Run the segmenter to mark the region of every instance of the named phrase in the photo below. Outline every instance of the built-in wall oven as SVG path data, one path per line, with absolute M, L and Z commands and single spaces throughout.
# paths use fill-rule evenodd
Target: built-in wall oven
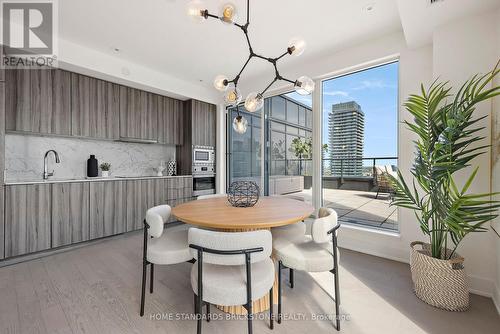
M 193 146 L 193 163 L 192 167 L 193 183 L 193 195 L 196 196 L 214 194 L 216 189 L 215 182 L 215 151 L 213 147 L 199 146 Z

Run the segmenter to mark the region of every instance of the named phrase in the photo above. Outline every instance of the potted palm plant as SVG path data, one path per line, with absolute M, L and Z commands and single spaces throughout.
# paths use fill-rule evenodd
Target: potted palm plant
M 390 177 L 396 191 L 391 204 L 413 210 L 423 233 L 429 237 L 428 242 L 414 241 L 411 245 L 411 255 L 410 264 L 415 294 L 425 302 L 440 308 L 455 311 L 466 311 L 469 306 L 469 291 L 464 265 L 464 260 L 456 251 L 463 239 L 471 232 L 487 231 L 485 224 L 496 217 L 499 202 L 492 199 L 496 194 L 489 193 L 477 194 L 470 193 L 469 189 L 477 174 L 478 168 L 472 170 L 463 185 L 459 185 L 455 176 L 457 172 L 463 177 L 466 168 L 473 163 L 474 158 L 484 153 L 490 147 L 481 142 L 485 139 L 476 133 L 484 128 L 477 124 L 483 117 L 475 117 L 474 112 L 477 104 L 500 94 L 500 87 L 491 87 L 494 78 L 500 71 L 497 66 L 493 71 L 481 76 L 477 75 L 465 82 L 454 96 L 447 82 L 443 83 L 434 82 L 427 90 L 422 84 L 420 94 L 410 96 L 404 105 L 414 118 L 414 122 L 404 122 L 417 137 L 416 143 L 416 155 L 411 172 L 414 181 L 409 185 L 399 170 L 397 179 Z

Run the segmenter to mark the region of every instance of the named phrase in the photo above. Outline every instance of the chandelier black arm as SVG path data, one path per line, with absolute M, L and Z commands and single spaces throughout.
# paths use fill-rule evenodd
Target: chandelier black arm
M 294 84 L 294 86 L 297 82 L 296 80 L 292 80 L 282 77 L 281 77 L 278 79 Z
M 249 24 L 249 14 L 250 10 L 249 6 L 250 6 L 249 4 L 250 0 L 247 0 L 247 10 L 246 15 L 247 13 L 246 18 L 246 26 L 250 25 Z
M 290 52 L 288 50 L 287 48 L 287 51 L 278 57 L 273 59 L 276 61 L 277 61 L 284 57 L 285 56 L 290 54 Z
M 238 74 L 237 74 L 235 78 L 227 82 L 229 83 L 231 82 L 235 84 L 236 87 L 240 76 L 248 64 L 251 59 L 252 59 L 253 55 L 251 54 L 248 58 L 247 60 Z
M 275 77 L 271 83 L 260 93 L 258 94 L 262 96 L 263 96 L 268 89 L 277 81 L 280 79 L 277 77 Z

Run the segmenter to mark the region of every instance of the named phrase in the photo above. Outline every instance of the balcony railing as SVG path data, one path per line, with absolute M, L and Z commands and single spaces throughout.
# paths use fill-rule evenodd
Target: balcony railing
M 383 166 L 388 165 L 393 166 L 397 166 L 398 157 L 371 157 L 355 158 L 350 157 L 346 158 L 326 158 L 322 159 L 323 177 L 339 177 L 341 180 L 346 177 L 365 179 L 374 179 L 373 171 L 375 166 Z M 308 176 L 312 175 L 312 159 L 282 159 L 280 160 L 271 160 L 271 175 L 301 175 Z

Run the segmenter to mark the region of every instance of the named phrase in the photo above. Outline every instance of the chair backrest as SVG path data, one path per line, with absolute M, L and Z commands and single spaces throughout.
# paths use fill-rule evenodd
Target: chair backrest
M 216 198 L 227 197 L 227 195 L 225 194 L 212 194 L 208 195 L 201 195 L 197 197 L 197 200 L 200 200 L 212 198 Z
M 329 208 L 325 208 L 323 207 L 319 209 L 318 218 L 313 221 L 311 229 L 311 234 L 314 242 L 319 243 L 324 243 L 332 240 L 330 235 L 327 233 L 338 224 L 338 216 L 335 210 Z
M 151 237 L 157 238 L 162 235 L 164 229 L 164 225 L 168 220 L 170 216 L 171 212 L 171 207 L 168 205 L 160 205 L 151 208 L 147 210 L 146 215 L 146 221 L 149 226 L 148 232 Z
M 225 251 L 231 251 L 249 249 L 262 247 L 264 251 L 260 252 L 252 253 L 250 258 L 252 263 L 259 262 L 270 257 L 272 250 L 272 237 L 271 232 L 267 230 L 263 230 L 244 232 L 226 232 L 212 231 L 195 228 L 190 228 L 188 234 L 188 244 L 197 246 L 214 250 Z M 221 255 L 208 252 L 203 252 L 203 262 L 208 263 L 222 265 L 241 265 L 245 264 L 245 254 L 231 255 Z M 198 250 L 191 248 L 191 252 L 194 258 L 198 259 Z

